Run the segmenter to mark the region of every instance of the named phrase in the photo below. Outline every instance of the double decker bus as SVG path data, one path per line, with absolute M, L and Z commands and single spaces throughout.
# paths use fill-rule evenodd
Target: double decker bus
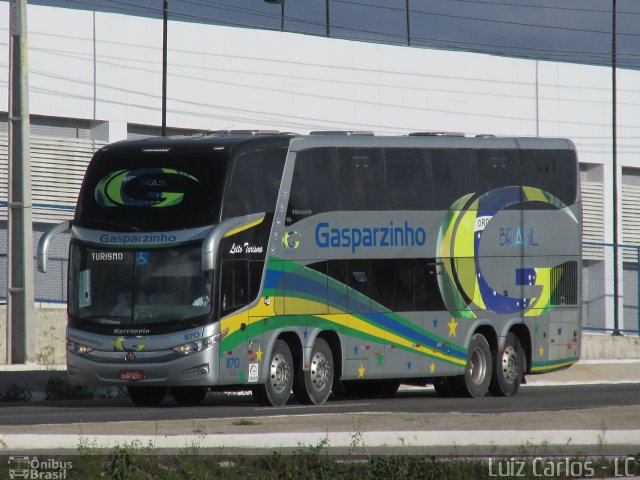
M 38 253 L 39 269 L 46 272 L 47 249 L 53 235 L 71 229 L 68 281 L 67 371 L 73 384 L 126 386 L 133 402 L 144 405 L 158 404 L 169 391 L 177 402 L 199 403 L 208 390 L 251 390 L 259 404 L 279 406 L 288 402 L 292 393 L 300 403 L 321 404 L 333 395 L 394 394 L 401 383 L 433 384 L 438 394 L 460 396 L 515 395 L 525 376 L 568 367 L 579 359 L 581 327 L 580 300 L 581 282 L 580 201 L 578 161 L 573 143 L 564 139 L 473 137 L 427 134 L 399 136 L 328 132 L 305 135 L 232 131 L 197 137 L 161 138 L 119 142 L 100 149 L 88 165 L 73 221 L 56 226 L 41 239 Z

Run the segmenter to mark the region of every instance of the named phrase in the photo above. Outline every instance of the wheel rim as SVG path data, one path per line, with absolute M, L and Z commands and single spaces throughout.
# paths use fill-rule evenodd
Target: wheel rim
M 518 355 L 516 350 L 512 346 L 508 346 L 503 353 L 502 360 L 502 371 L 504 379 L 506 382 L 511 384 L 515 382 L 519 374 L 519 368 Z
M 324 355 L 320 352 L 316 352 L 312 359 L 311 364 L 310 376 L 313 387 L 318 391 L 322 391 L 327 385 L 330 379 L 330 364 Z
M 477 349 L 473 351 L 470 360 L 470 366 L 469 371 L 472 382 L 476 385 L 480 385 L 484 380 L 486 375 L 487 367 L 487 361 L 486 357 L 481 349 Z
M 270 372 L 271 386 L 276 393 L 282 393 L 288 386 L 291 375 L 290 367 L 285 357 L 280 354 L 276 354 L 272 359 Z

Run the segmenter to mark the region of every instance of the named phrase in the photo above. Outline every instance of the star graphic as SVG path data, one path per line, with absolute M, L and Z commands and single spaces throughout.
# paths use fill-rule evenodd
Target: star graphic
M 305 340 L 306 340 L 308 336 L 308 332 L 306 328 L 305 329 L 303 333 L 303 336 Z
M 354 350 L 354 354 L 358 354 L 359 347 L 357 346 L 359 345 L 355 345 L 353 349 Z
M 438 323 L 439 323 L 437 319 L 435 318 L 434 317 L 433 324 L 434 328 L 437 328 L 438 327 Z
M 359 368 L 358 369 L 359 374 L 358 378 L 364 378 L 365 370 L 366 370 L 362 363 L 361 363 Z
M 410 361 L 408 362 L 407 363 L 407 369 L 410 370 L 412 369 L 412 362 Z
M 456 330 L 458 326 L 458 324 L 455 320 L 455 318 L 452 318 L 450 322 L 448 323 L 449 329 L 449 336 L 452 337 L 457 337 L 457 333 Z
M 544 354 L 545 350 L 543 346 L 540 346 L 539 350 L 539 354 L 540 356 L 544 356 Z
M 378 366 L 382 366 L 383 361 L 384 359 L 384 355 L 382 354 L 377 354 L 376 357 L 378 365 Z
M 435 363 L 433 361 L 430 366 L 430 373 L 435 373 L 436 367 Z
M 260 361 L 262 360 L 263 352 L 261 349 L 261 346 L 259 346 L 258 350 L 256 352 L 257 360 Z

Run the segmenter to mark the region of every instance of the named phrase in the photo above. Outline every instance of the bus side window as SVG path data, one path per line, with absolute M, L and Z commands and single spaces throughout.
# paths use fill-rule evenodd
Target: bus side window
M 249 261 L 249 302 L 253 301 L 257 296 L 260 292 L 260 288 L 265 261 L 261 260 L 259 261 Z
M 347 279 L 349 288 L 348 295 L 348 309 L 349 313 L 365 313 L 370 312 L 371 308 L 370 301 L 371 284 L 370 277 L 370 260 L 347 260 Z
M 222 219 L 262 212 L 273 212 L 275 207 L 287 150 L 279 147 L 278 149 L 258 150 L 241 154 L 236 158 L 228 190 L 225 194 Z
M 455 201 L 468 194 L 476 193 L 478 188 L 477 172 L 475 155 L 475 151 L 471 149 L 432 149 L 431 154 L 432 179 L 439 179 L 432 182 L 434 207 L 437 210 L 448 210 Z
M 339 211 L 339 198 L 336 194 L 338 187 L 336 148 L 315 148 L 301 151 L 297 155 L 293 175 L 286 219 L 287 225 L 309 216 L 328 211 Z
M 398 148 L 387 148 L 385 152 L 385 168 L 387 187 L 387 195 L 390 210 L 433 210 L 433 204 L 431 182 L 431 164 L 428 150 L 421 149 Z
M 478 185 L 478 193 L 482 194 L 501 187 L 521 185 L 521 162 L 519 150 L 503 150 L 485 149 L 477 151 Z
M 438 273 L 437 266 L 433 259 L 415 259 L 415 311 L 437 311 L 446 309 L 441 295 L 438 283 Z
M 221 315 L 226 315 L 246 305 L 249 300 L 249 268 L 247 260 L 223 260 L 221 265 L 220 308 Z
M 523 150 L 522 182 L 525 186 L 538 188 L 555 196 L 568 206 L 576 202 L 576 193 L 577 175 L 573 151 L 549 150 Z M 529 203 L 525 208 L 551 208 L 548 204 L 540 202 Z
M 402 312 L 413 311 L 414 307 L 414 285 L 413 260 L 409 259 L 394 259 L 392 260 L 373 260 L 371 265 L 372 285 L 372 300 L 385 308 L 393 311 Z
M 387 210 L 385 171 L 381 149 L 347 148 L 339 148 L 338 153 L 338 163 L 339 185 L 341 210 L 345 211 L 356 210 Z

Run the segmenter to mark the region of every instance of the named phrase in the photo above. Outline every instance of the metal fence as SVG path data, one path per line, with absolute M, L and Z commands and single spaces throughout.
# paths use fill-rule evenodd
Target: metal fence
M 34 281 L 34 296 L 37 303 L 54 305 L 67 303 L 67 271 L 70 234 L 63 234 L 56 237 L 51 243 L 48 267 L 48 272 L 45 274 L 35 271 L 35 259 L 37 244 L 41 236 L 55 224 L 73 218 L 74 207 L 50 205 L 33 203 L 33 216 L 34 220 L 33 229 Z M 0 301 L 7 302 L 8 246 L 7 203 L 3 201 L 0 205 Z
M 614 245 L 607 243 L 583 242 L 583 316 L 583 328 L 587 330 L 609 332 L 617 331 L 629 334 L 640 334 L 640 310 L 639 306 L 640 290 L 640 245 L 617 244 L 618 264 L 620 268 L 618 286 L 618 322 L 617 329 L 614 320 L 615 315 L 614 288 Z
M 615 331 L 614 312 L 613 269 L 613 244 L 585 242 L 583 252 L 582 312 L 583 328 L 589 331 L 611 332 Z M 640 310 L 639 306 L 640 290 L 640 245 L 618 245 L 618 253 L 622 266 L 619 285 L 619 316 L 618 329 L 621 333 L 632 334 L 640 334 Z M 61 234 L 54 239 L 51 246 L 47 273 L 34 272 L 34 284 L 35 300 L 43 306 L 59 304 L 65 304 L 67 300 L 67 279 L 69 234 Z M 58 207 L 34 204 L 34 209 L 38 210 L 37 219 L 45 219 L 49 221 L 34 223 L 34 270 L 35 268 L 35 249 L 40 236 L 55 224 L 72 218 L 73 209 L 68 207 Z M 6 204 L 0 204 L 0 301 L 7 301 L 7 240 Z

